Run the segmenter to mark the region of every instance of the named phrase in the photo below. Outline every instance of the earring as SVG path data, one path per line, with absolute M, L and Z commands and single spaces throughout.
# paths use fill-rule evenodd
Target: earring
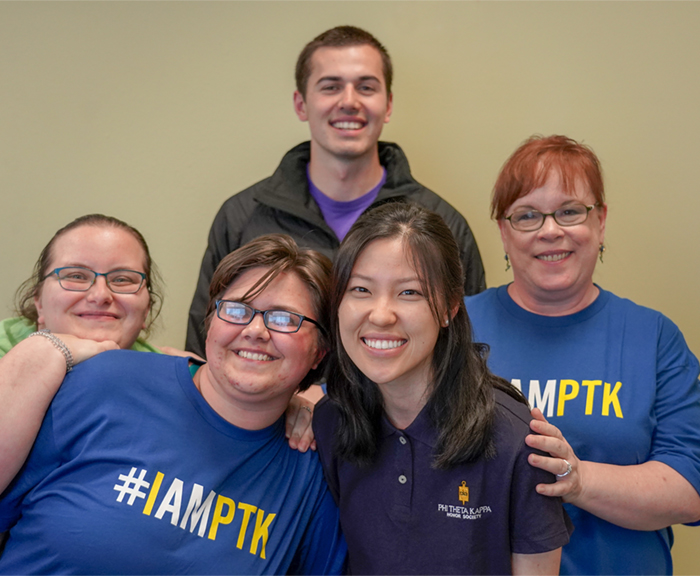
M 448 327 L 449 325 L 449 318 L 446 318 L 444 323 L 444 327 Z
M 506 252 L 504 257 L 506 262 L 505 272 L 506 271 L 508 271 L 511 267 L 510 260 L 509 262 L 509 257 L 507 253 Z
M 599 259 L 602 264 L 603 262 L 603 257 L 604 253 L 606 250 L 606 248 L 604 244 L 600 244 L 599 249 Z

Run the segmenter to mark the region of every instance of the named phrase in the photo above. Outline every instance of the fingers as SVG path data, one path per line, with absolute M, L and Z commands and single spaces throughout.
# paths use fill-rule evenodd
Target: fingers
M 532 453 L 533 454 L 528 455 L 528 462 L 534 467 L 542 469 L 555 475 L 559 478 L 565 478 L 571 474 L 572 467 L 568 460 L 561 458 L 554 458 Z
M 119 345 L 115 342 L 110 340 L 105 340 L 107 341 L 98 342 L 98 348 L 100 348 L 102 352 L 103 351 L 111 350 L 120 349 Z
M 525 443 L 530 447 L 534 449 L 549 453 L 552 457 L 559 458 L 567 458 L 570 454 L 570 449 L 567 443 L 561 438 L 539 434 L 529 434 L 525 439 Z
M 528 461 L 532 466 L 546 471 L 556 476 L 556 482 L 548 484 L 541 484 L 537 485 L 536 490 L 538 493 L 546 496 L 567 497 L 575 490 L 576 482 L 572 476 L 573 472 L 573 468 L 565 459 L 547 457 L 536 454 L 529 454 Z
M 560 430 L 554 425 L 549 423 L 542 416 L 542 420 L 538 419 L 534 419 L 530 421 L 530 427 L 533 432 L 546 436 L 553 437 L 559 439 L 563 439 L 563 436 Z
M 73 358 L 74 364 L 78 364 L 102 352 L 109 350 L 120 349 L 116 342 L 109 340 L 99 342 L 93 340 L 80 338 L 69 334 L 57 334 L 55 335 L 63 341 L 70 351 Z
M 531 415 L 533 419 L 547 423 L 547 421 L 543 414 L 539 408 L 533 408 L 531 411 Z
M 557 482 L 549 484 L 537 484 L 536 489 L 537 493 L 545 496 L 552 497 L 560 497 L 565 499 L 571 492 L 571 488 L 566 483 L 560 482 Z
M 293 431 L 295 427 L 298 414 L 300 407 L 293 396 L 285 412 L 286 416 L 285 423 L 285 437 L 291 440 Z M 296 444 L 292 448 L 296 449 Z M 295 438 L 295 443 L 297 441 Z M 291 441 L 290 444 L 291 447 Z
M 308 448 L 310 448 L 313 442 L 313 450 L 315 450 L 315 439 L 312 426 L 311 425 L 311 417 L 309 417 L 308 427 L 304 430 L 301 436 L 298 441 L 298 450 L 302 452 L 306 452 Z
M 167 355 L 182 357 L 190 357 L 205 364 L 206 360 L 205 359 L 194 353 L 168 346 L 159 346 L 160 350 Z
M 314 439 L 313 431 L 311 426 L 313 403 L 297 395 L 292 397 L 286 412 L 285 433 L 291 448 L 299 450 L 301 452 L 306 452 Z

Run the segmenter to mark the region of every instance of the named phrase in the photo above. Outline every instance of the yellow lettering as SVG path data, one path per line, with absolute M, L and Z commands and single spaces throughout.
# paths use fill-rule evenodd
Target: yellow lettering
M 214 515 L 208 536 L 209 539 L 215 540 L 219 524 L 230 524 L 233 519 L 235 512 L 235 502 L 231 499 L 218 494 Z M 221 516 L 224 506 L 228 506 L 228 510 L 225 516 Z
M 574 380 L 562 379 L 560 381 L 558 405 L 557 412 L 557 416 L 564 416 L 564 405 L 566 401 L 576 398 L 578 396 L 579 388 L 579 383 Z M 571 392 L 567 394 L 567 387 L 571 387 Z
M 622 385 L 622 382 L 617 382 L 611 393 L 610 389 L 612 385 L 606 382 L 604 388 L 604 392 L 602 412 L 603 417 L 609 415 L 610 404 L 612 404 L 616 417 L 623 418 L 621 407 L 618 397 L 618 393 Z
M 597 380 L 593 381 L 589 380 L 583 380 L 581 385 L 588 387 L 586 402 L 585 411 L 585 415 L 591 415 L 592 413 L 593 404 L 595 392 L 595 387 L 602 385 L 602 380 Z
M 255 513 L 258 507 L 240 502 L 239 501 L 238 508 L 244 510 L 244 516 L 242 521 L 238 539 L 237 542 L 237 548 L 242 549 L 249 520 L 251 513 Z
M 268 531 L 269 526 L 277 514 L 268 514 L 263 523 L 263 519 L 265 514 L 263 510 L 257 510 L 256 523 L 250 549 L 250 553 L 255 555 L 257 551 L 258 543 L 262 537 L 262 546 L 260 558 L 265 559 L 265 546 L 269 536 Z
M 143 515 L 150 515 L 152 511 L 155 501 L 163 480 L 165 474 L 158 472 L 151 486 L 151 490 L 143 510 Z

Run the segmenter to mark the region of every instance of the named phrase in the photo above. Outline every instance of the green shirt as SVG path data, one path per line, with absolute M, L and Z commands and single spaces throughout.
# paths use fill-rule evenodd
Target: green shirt
M 37 330 L 37 326 L 23 317 L 12 317 L 4 320 L 0 321 L 0 357 L 4 356 L 9 350 L 21 341 Z M 131 349 L 137 351 L 161 353 L 159 349 L 139 337 L 132 346 Z

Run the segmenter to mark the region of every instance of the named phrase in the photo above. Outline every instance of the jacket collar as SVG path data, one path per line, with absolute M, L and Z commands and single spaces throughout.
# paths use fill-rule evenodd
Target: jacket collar
M 306 168 L 310 160 L 310 142 L 306 141 L 296 146 L 286 153 L 278 167 L 270 179 L 268 187 L 256 194 L 256 201 L 271 207 L 282 210 L 324 228 L 328 228 L 317 205 L 309 193 Z M 378 194 L 377 201 L 406 195 L 417 184 L 410 174 L 410 169 L 406 156 L 397 144 L 386 142 L 378 142 L 380 162 L 387 172 L 386 182 Z

